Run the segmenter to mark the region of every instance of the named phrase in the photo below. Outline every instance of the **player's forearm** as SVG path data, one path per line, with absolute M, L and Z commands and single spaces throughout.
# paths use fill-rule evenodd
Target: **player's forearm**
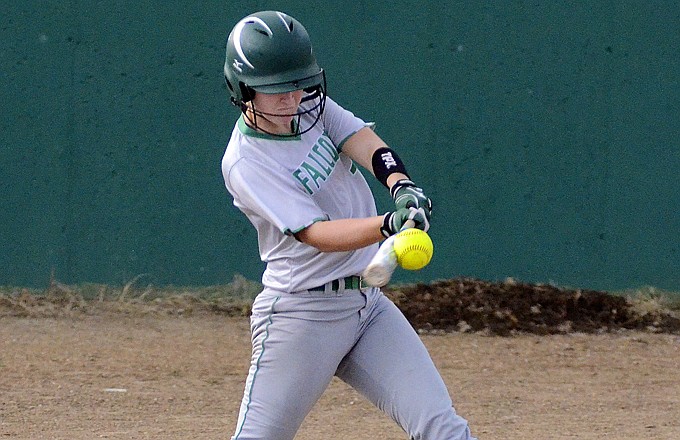
M 343 148 L 344 152 L 357 163 L 375 175 L 375 170 L 373 166 L 373 157 L 377 150 L 390 147 L 371 129 L 366 127 L 350 137 Z M 409 179 L 408 175 L 401 172 L 391 172 L 385 179 L 384 183 L 389 189 L 397 181 L 401 179 Z
M 375 217 L 352 219 L 343 219 L 317 222 L 296 234 L 297 239 L 324 252 L 335 252 L 356 250 L 378 242 L 384 238 L 380 231 L 383 220 L 383 216 L 375 216 Z

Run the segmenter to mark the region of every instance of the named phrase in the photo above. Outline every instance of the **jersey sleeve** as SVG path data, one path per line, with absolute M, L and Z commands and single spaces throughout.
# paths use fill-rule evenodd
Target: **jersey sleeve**
M 253 214 L 275 226 L 283 233 L 289 235 L 300 231 L 317 221 L 326 220 L 327 217 L 314 201 L 304 190 L 293 182 L 284 169 L 272 170 L 272 165 L 260 163 L 252 159 L 242 158 L 230 169 L 226 183 L 229 190 L 234 198 L 234 204 L 247 214 Z
M 340 151 L 344 143 L 349 137 L 361 129 L 371 125 L 355 115 L 350 111 L 345 109 L 330 98 L 326 97 L 326 106 L 324 112 L 324 128 L 329 137 Z

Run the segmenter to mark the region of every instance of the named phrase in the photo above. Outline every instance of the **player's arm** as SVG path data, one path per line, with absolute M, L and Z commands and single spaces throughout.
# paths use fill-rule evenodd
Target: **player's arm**
M 356 250 L 378 242 L 385 238 L 381 232 L 384 219 L 382 215 L 373 217 L 352 219 L 341 219 L 316 222 L 294 235 L 300 241 L 316 248 L 323 252 L 335 252 Z
M 388 145 L 369 127 L 364 127 L 350 137 L 345 143 L 342 150 L 347 155 L 353 160 L 376 176 L 376 173 L 373 167 L 373 158 L 377 151 L 381 149 L 389 149 Z M 390 189 L 399 179 L 409 179 L 407 174 L 400 172 L 394 172 L 389 175 L 386 180 L 385 185 Z
M 429 221 L 423 209 L 409 208 L 402 208 L 384 215 L 364 218 L 341 219 L 317 222 L 295 234 L 296 239 L 318 249 L 323 252 L 335 252 L 356 250 L 378 242 L 399 232 L 407 221 L 411 221 L 420 229 L 427 231 L 429 227 Z
M 343 146 L 343 152 L 360 165 L 371 172 L 379 181 L 389 189 L 397 209 L 409 208 L 424 209 L 428 220 L 431 216 L 432 202 L 414 182 L 410 179 L 405 166 L 398 154 L 393 150 L 369 127 L 365 127 L 357 132 L 348 139 Z

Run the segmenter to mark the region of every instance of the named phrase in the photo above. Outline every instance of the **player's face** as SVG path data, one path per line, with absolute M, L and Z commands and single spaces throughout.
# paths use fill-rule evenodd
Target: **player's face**
M 296 91 L 278 94 L 272 94 L 256 93 L 252 102 L 251 113 L 253 108 L 256 113 L 255 119 L 258 127 L 263 129 L 270 133 L 283 134 L 289 134 L 291 131 L 291 122 L 296 115 L 304 93 L 301 89 Z

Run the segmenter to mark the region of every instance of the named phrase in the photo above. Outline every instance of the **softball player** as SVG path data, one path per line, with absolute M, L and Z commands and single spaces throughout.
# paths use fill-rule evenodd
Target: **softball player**
M 251 318 L 252 357 L 233 440 L 290 440 L 335 375 L 357 390 L 400 425 L 411 439 L 457 440 L 472 439 L 466 420 L 456 414 L 445 385 L 417 334 L 394 304 L 377 288 L 363 287 L 360 275 L 384 238 L 397 233 L 408 218 L 414 221 L 417 228 L 427 231 L 431 212 L 431 200 L 411 181 L 400 158 L 363 121 L 326 96 L 325 74 L 316 61 L 308 34 L 298 21 L 282 12 L 266 11 L 253 14 L 236 23 L 228 38 L 224 71 L 232 102 L 242 110 L 221 163 L 225 184 L 235 203 L 257 230 L 260 256 L 267 263 L 262 279 L 264 289 L 255 299 Z M 395 202 L 394 211 L 378 216 L 373 196 L 357 165 L 366 168 L 390 190 Z

